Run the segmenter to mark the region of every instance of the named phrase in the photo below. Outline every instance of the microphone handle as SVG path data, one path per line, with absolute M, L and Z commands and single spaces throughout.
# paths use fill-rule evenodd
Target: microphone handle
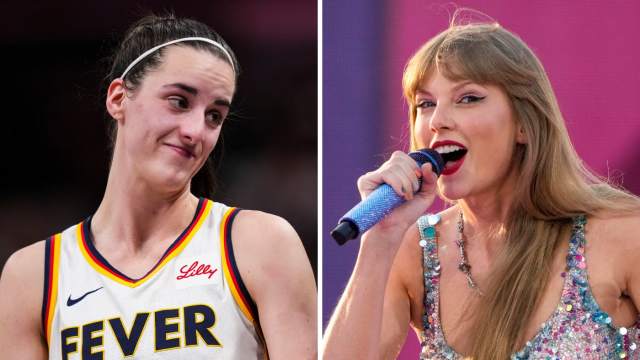
M 385 183 L 376 188 L 368 197 L 348 212 L 340 219 L 339 224 L 331 233 L 331 236 L 341 245 L 367 231 L 400 205 L 405 202 L 404 198 L 397 194 L 391 186 Z

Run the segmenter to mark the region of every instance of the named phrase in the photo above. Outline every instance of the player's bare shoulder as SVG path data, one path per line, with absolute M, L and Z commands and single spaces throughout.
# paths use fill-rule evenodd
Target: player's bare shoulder
M 11 255 L 4 266 L 0 280 L 0 298 L 5 298 L 9 297 L 19 299 L 21 303 L 30 302 L 34 299 L 39 303 L 42 299 L 42 294 L 44 275 L 45 241 L 43 240 L 20 249 Z
M 0 280 L 0 347 L 7 358 L 19 358 L 42 359 L 46 358 L 46 350 L 42 330 L 41 313 L 43 296 L 44 274 L 45 241 L 40 241 L 17 251 L 10 257 L 4 266 Z
M 284 279 L 289 279 L 297 274 L 312 274 L 311 267 L 300 238 L 292 226 L 284 219 L 278 216 L 260 211 L 248 210 L 242 210 L 237 215 L 232 226 L 232 240 L 234 252 L 240 273 L 250 289 L 252 288 L 259 292 L 263 285 Z M 251 294 L 259 297 L 257 293 Z
M 301 242 L 297 234 L 291 225 L 284 219 L 276 215 L 254 210 L 241 210 L 238 214 L 235 220 L 233 231 L 233 236 L 238 236 L 243 242 L 247 242 L 257 246 L 285 246 Z

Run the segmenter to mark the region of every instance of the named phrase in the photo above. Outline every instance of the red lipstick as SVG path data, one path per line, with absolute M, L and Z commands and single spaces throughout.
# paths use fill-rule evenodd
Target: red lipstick
M 451 140 L 440 140 L 442 141 L 437 141 L 432 144 L 431 148 L 437 151 L 442 155 L 445 162 L 445 167 L 443 170 L 441 175 L 449 175 L 453 174 L 459 170 L 463 163 L 465 158 L 467 149 L 464 145 L 458 142 Z M 443 149 L 447 146 L 454 146 L 465 152 L 460 155 L 459 153 L 452 155 L 447 155 L 458 152 L 460 150 L 452 151 L 449 149 Z

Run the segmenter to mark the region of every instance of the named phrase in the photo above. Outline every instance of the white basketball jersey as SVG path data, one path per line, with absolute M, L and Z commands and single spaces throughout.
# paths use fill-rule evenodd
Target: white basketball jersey
M 267 357 L 263 339 L 260 335 L 256 308 L 241 279 L 234 259 L 231 238 L 231 224 L 239 210 L 201 198 L 193 220 L 148 273 L 140 279 L 131 279 L 114 268 L 99 254 L 93 244 L 90 228 L 91 218 L 48 239 L 45 248 L 45 287 L 42 313 L 44 330 L 49 347 L 49 358 L 67 360 L 124 359 L 262 359 Z

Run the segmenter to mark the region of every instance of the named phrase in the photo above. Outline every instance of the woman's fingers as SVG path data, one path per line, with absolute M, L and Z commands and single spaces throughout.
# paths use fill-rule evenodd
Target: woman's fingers
M 420 190 L 420 182 L 419 180 L 422 176 L 421 170 L 416 162 L 407 155 L 408 161 L 402 161 L 398 164 L 400 168 L 399 170 L 403 172 L 403 176 L 410 181 L 411 196 Z
M 421 166 L 420 171 L 421 169 L 421 185 L 420 190 L 417 194 L 430 196 L 434 194 L 436 190 L 437 176 L 432 169 L 432 164 L 427 162 Z
M 402 169 L 396 166 L 390 171 L 386 171 L 382 173 L 382 178 L 383 182 L 389 185 L 394 189 L 396 193 L 402 196 L 407 200 L 410 200 L 413 196 L 413 188 L 414 186 L 412 180 L 408 178 Z
M 385 183 L 392 187 L 396 193 L 408 200 L 412 199 L 415 192 L 419 190 L 420 186 L 419 178 L 423 175 L 416 162 L 403 152 L 396 151 L 392 155 L 382 166 L 376 170 L 363 175 L 358 180 L 358 189 L 363 199 L 372 191 L 382 184 Z

